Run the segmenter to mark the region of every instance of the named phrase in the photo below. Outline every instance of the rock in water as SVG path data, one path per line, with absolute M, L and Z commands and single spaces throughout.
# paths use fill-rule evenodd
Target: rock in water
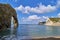
M 15 9 L 10 6 L 12 5 L 6 4 L 0 4 L 0 30 L 7 29 L 5 28 L 10 28 L 11 26 L 11 17 L 13 17 L 15 22 L 14 24 L 17 25 L 17 26 L 14 27 L 17 27 L 19 25 L 18 24 L 17 15 Z

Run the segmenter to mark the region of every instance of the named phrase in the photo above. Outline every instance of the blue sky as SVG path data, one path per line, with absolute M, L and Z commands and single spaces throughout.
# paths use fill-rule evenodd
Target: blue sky
M 60 0 L 0 0 L 0 3 L 8 3 L 16 10 L 19 23 L 20 24 L 37 24 L 42 21 L 45 21 L 47 18 L 52 17 L 60 17 Z

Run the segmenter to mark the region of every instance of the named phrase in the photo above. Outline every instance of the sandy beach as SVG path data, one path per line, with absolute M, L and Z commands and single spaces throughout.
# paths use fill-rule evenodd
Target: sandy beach
M 37 38 L 33 39 L 22 39 L 25 40 L 60 40 L 60 38 L 56 38 L 51 37 L 47 38 L 41 38 L 35 39 Z
M 39 39 L 29 39 L 32 40 L 60 40 L 60 38 L 41 38 Z
M 60 36 L 57 36 L 53 37 L 43 37 L 45 38 L 39 37 L 35 37 L 37 38 L 33 37 L 32 39 L 22 39 L 25 40 L 60 40 Z

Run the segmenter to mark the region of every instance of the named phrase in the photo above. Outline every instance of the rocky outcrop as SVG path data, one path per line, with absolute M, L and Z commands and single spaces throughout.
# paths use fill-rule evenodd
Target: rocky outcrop
M 15 9 L 10 6 L 12 5 L 6 4 L 0 4 L 0 30 L 8 28 L 12 27 L 11 26 L 11 17 L 13 17 L 15 22 L 14 22 L 16 25 L 17 27 L 18 25 L 17 15 Z
M 46 23 L 45 24 L 45 25 L 52 26 L 60 26 L 60 18 L 51 18 L 47 19 Z
M 40 22 L 37 24 L 42 25 L 43 25 L 47 22 Z

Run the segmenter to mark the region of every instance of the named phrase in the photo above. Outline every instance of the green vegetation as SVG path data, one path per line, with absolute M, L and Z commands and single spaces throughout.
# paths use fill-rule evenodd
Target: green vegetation
M 49 18 L 51 21 L 55 22 L 59 22 L 60 20 L 60 18 Z
M 14 17 L 15 23 L 17 23 L 18 26 L 18 24 L 17 15 L 15 9 L 14 11 L 14 7 L 13 9 L 9 4 L 0 4 L 0 30 L 2 30 L 6 28 L 10 28 L 11 26 L 11 17 Z

